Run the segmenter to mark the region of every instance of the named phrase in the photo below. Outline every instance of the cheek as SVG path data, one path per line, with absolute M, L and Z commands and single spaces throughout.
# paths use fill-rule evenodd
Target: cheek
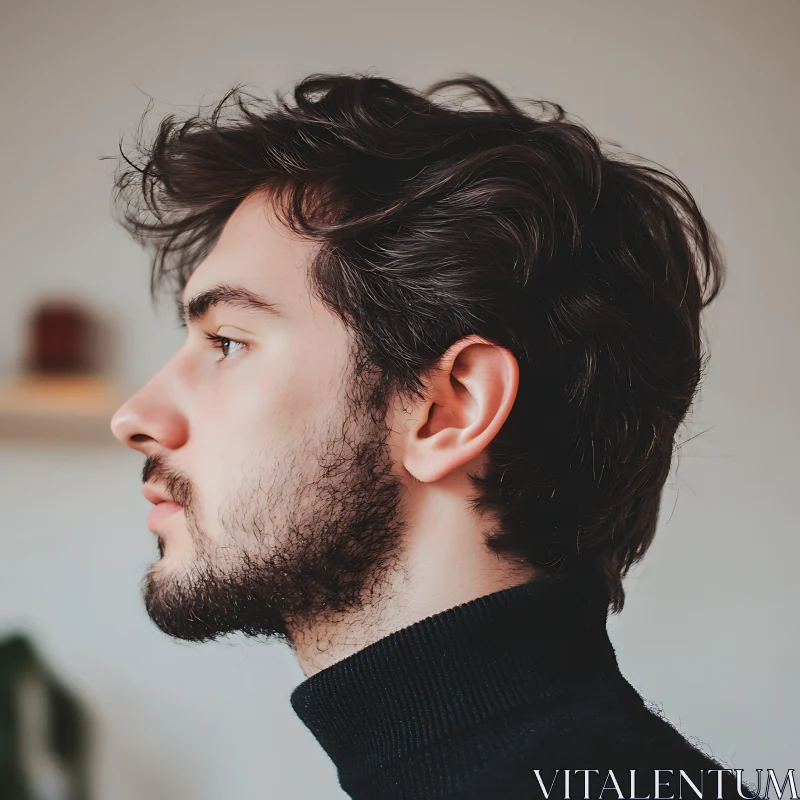
M 332 391 L 319 386 L 318 374 L 297 367 L 303 363 L 298 358 L 297 365 L 272 363 L 269 368 L 253 363 L 251 370 L 243 363 L 227 371 L 221 369 L 194 408 L 191 437 L 193 441 L 193 463 L 206 474 L 227 485 L 242 479 L 242 472 L 249 467 L 275 461 L 300 436 L 305 437 L 318 426 L 320 415 L 327 416 L 324 406 Z

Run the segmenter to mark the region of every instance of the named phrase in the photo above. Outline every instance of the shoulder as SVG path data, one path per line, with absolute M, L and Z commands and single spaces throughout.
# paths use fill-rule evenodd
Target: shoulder
M 680 732 L 660 713 L 643 705 L 639 708 L 621 708 L 612 713 L 599 713 L 583 708 L 573 713 L 551 717 L 545 727 L 534 717 L 509 721 L 487 736 L 461 746 L 472 751 L 473 775 L 457 800 L 473 800 L 490 797 L 560 800 L 564 797 L 676 797 L 741 798 L 737 791 L 734 769 L 713 759 L 708 744 Z M 745 785 L 743 790 L 748 798 L 756 794 Z

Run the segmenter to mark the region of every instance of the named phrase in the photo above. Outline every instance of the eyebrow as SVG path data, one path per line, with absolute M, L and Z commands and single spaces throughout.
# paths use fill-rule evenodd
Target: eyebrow
M 199 322 L 208 314 L 211 309 L 222 306 L 254 311 L 282 317 L 277 304 L 270 302 L 263 297 L 243 287 L 220 284 L 202 292 L 191 299 L 185 305 L 180 298 L 176 299 L 177 316 L 182 327 L 190 323 L 195 324 Z

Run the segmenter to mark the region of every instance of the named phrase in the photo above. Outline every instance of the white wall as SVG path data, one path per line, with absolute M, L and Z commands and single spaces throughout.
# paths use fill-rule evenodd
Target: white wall
M 683 448 L 679 468 L 665 495 L 662 527 L 644 564 L 627 579 L 628 606 L 610 625 L 624 674 L 686 733 L 708 745 L 717 757 L 745 768 L 800 768 L 797 689 L 800 532 L 795 509 L 798 476 L 797 369 L 799 272 L 794 247 L 798 227 L 797 80 L 800 61 L 795 43 L 800 7 L 794 0 L 674 2 L 423 2 L 283 3 L 249 0 L 111 2 L 4 1 L 0 17 L 0 237 L 2 275 L 0 373 L 17 367 L 22 339 L 23 309 L 45 289 L 80 290 L 119 330 L 117 374 L 129 392 L 146 380 L 180 342 L 167 305 L 157 319 L 148 303 L 146 258 L 112 223 L 109 212 L 112 164 L 97 157 L 114 154 L 120 133 L 132 131 L 151 94 L 158 101 L 152 118 L 212 101 L 237 81 L 270 93 L 313 71 L 373 70 L 417 86 L 466 70 L 485 75 L 516 95 L 556 99 L 598 133 L 671 168 L 690 186 L 724 244 L 729 266 L 728 286 L 706 320 L 712 354 L 708 381 L 685 437 L 708 430 Z M 45 653 L 92 707 L 100 736 L 95 779 L 98 800 L 244 800 L 340 798 L 333 768 L 289 707 L 288 694 L 303 676 L 288 650 L 249 643 L 190 646 L 167 641 L 146 618 L 137 592 L 145 567 L 156 555 L 140 493 L 141 457 L 111 443 L 108 448 L 1 448 L 0 465 L 0 630 L 28 625 Z

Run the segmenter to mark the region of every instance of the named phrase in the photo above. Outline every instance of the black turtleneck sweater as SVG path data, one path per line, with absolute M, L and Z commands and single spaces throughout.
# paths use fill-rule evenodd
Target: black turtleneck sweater
M 608 597 L 599 579 L 580 573 L 568 573 L 537 580 L 487 595 L 429 617 L 385 637 L 303 681 L 291 695 L 292 706 L 336 765 L 342 788 L 355 800 L 474 800 L 590 798 L 697 798 L 739 798 L 732 772 L 708 772 L 725 768 L 691 745 L 666 721 L 650 710 L 620 672 L 606 629 Z M 754 795 L 746 775 L 743 795 Z

